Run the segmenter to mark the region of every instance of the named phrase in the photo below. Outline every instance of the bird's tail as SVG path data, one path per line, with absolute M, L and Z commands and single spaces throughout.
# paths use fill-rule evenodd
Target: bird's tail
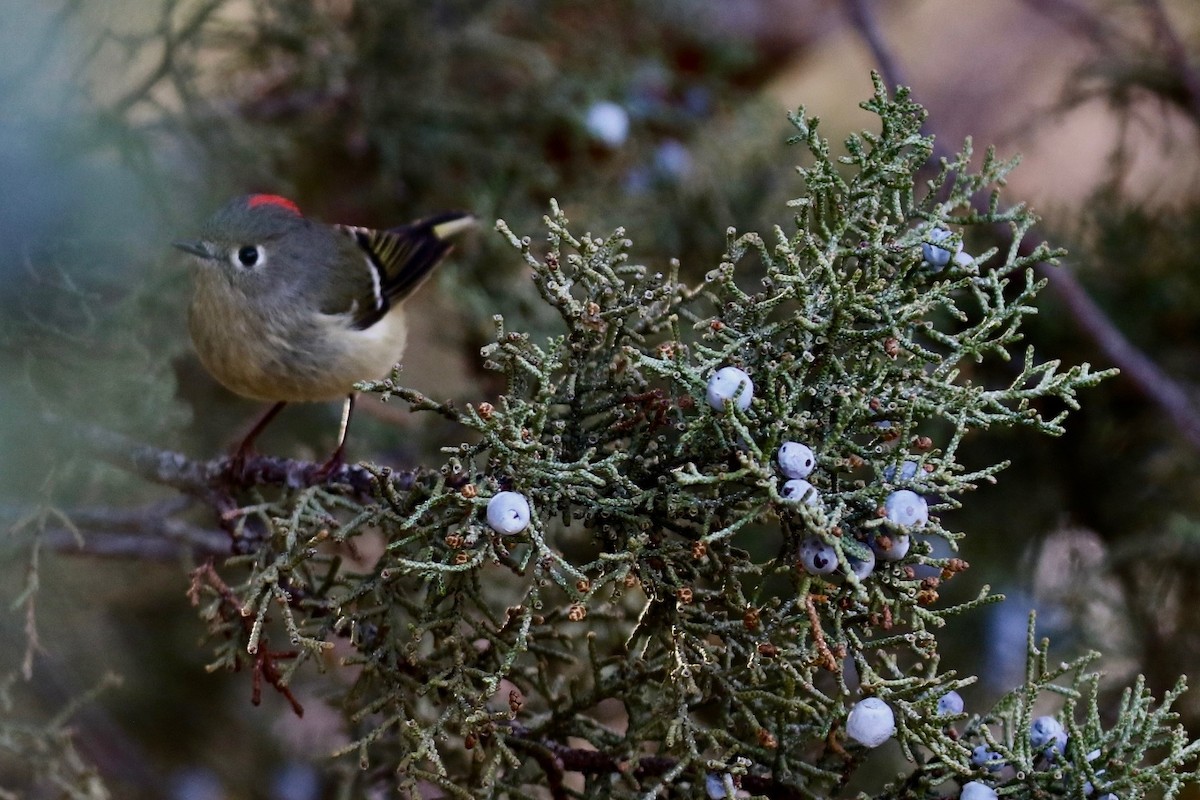
M 426 227 L 438 238 L 445 241 L 477 226 L 478 220 L 474 215 L 468 212 L 445 212 L 404 227 Z
M 477 222 L 475 215 L 465 212 L 445 212 L 402 226 L 390 229 L 374 243 L 376 256 L 382 267 L 381 289 L 390 304 L 395 304 L 414 291 L 452 248 L 451 238 L 475 226 Z
M 353 327 L 362 330 L 369 328 L 385 316 L 392 307 L 402 301 L 417 288 L 452 247 L 449 238 L 475 225 L 477 221 L 472 214 L 461 212 L 447 212 L 386 231 L 352 226 L 336 226 L 351 237 L 366 256 L 373 272 L 375 304 L 364 305 L 353 323 Z

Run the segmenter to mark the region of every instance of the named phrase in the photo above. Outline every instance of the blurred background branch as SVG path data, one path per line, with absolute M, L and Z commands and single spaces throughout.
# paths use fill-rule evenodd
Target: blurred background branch
M 1039 269 L 1081 332 L 1090 338 L 1106 362 L 1120 369 L 1124 380 L 1131 381 L 1144 396 L 1158 406 L 1192 448 L 1200 449 L 1200 405 L 1195 401 L 1196 389 L 1188 389 L 1158 366 L 1153 359 L 1129 340 L 1116 323 L 1092 298 L 1070 267 L 1042 264 Z M 844 0 L 848 16 L 870 50 L 878 68 L 889 84 L 910 86 L 894 52 L 888 44 L 877 19 L 878 5 L 871 0 Z M 1185 84 L 1200 138 L 1200 95 L 1192 91 L 1200 87 L 1180 39 L 1161 4 L 1155 0 L 1143 0 L 1147 21 L 1162 43 L 1172 71 Z M 1068 19 L 1071 26 L 1087 32 L 1094 39 L 1111 39 L 1100 13 L 1066 0 L 1053 0 L 1047 3 L 1032 3 L 1040 13 Z M 934 122 L 926 130 L 936 137 L 933 160 L 948 159 L 952 154 L 943 137 L 938 136 Z M 1046 240 L 1035 233 L 1020 243 L 1028 253 Z M 996 239 L 1011 245 L 1010 231 L 1007 226 L 996 226 Z M 982 213 L 987 210 L 989 198 L 978 197 L 975 206 Z M 913 86 L 919 96 L 921 87 Z

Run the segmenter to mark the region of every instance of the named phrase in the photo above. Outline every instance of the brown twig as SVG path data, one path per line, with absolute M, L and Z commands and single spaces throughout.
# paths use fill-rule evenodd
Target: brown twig
M 252 653 L 253 665 L 251 702 L 256 706 L 261 704 L 262 686 L 264 680 L 286 699 L 297 717 L 303 717 L 304 709 L 287 685 L 277 666 L 279 660 L 295 658 L 298 654 L 294 651 L 270 651 L 266 635 L 259 637 L 258 648 Z M 219 596 L 222 616 L 227 620 L 239 620 L 248 635 L 254 624 L 250 616 L 242 614 L 243 602 L 224 581 L 216 571 L 211 562 L 207 562 L 191 572 L 192 580 L 187 595 L 193 606 L 200 606 L 202 586 L 207 586 Z
M 546 787 L 552 800 L 565 800 L 569 796 L 564 785 L 564 765 L 562 759 L 549 747 L 533 740 L 517 736 L 509 736 L 506 742 L 513 750 L 527 754 L 538 764 L 546 778 Z
M 818 665 L 831 672 L 836 672 L 838 668 L 838 661 L 829 647 L 824 635 L 820 622 L 819 614 L 816 608 L 813 595 L 809 594 L 805 599 L 805 606 L 810 623 L 810 627 L 814 643 L 819 655 Z

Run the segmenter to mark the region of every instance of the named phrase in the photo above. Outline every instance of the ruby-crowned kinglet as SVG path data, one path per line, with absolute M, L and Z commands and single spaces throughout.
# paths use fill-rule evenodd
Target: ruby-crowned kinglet
M 323 224 L 306 218 L 294 203 L 277 195 L 253 194 L 231 200 L 203 225 L 198 239 L 174 244 L 194 257 L 194 292 L 189 311 L 189 330 L 200 360 L 221 384 L 239 395 L 276 403 L 244 440 L 236 456 L 243 460 L 256 436 L 287 402 L 346 398 L 338 447 L 325 466 L 330 470 L 340 465 L 356 382 L 382 377 L 401 359 L 407 339 L 403 302 L 450 250 L 449 237 L 475 224 L 473 215 L 453 211 L 389 230 Z

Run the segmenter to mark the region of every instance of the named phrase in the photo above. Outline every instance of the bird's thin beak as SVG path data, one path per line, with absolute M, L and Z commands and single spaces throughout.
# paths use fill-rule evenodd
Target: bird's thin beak
M 173 243 L 173 246 L 203 260 L 215 260 L 216 256 L 207 242 L 201 241 L 179 241 Z

